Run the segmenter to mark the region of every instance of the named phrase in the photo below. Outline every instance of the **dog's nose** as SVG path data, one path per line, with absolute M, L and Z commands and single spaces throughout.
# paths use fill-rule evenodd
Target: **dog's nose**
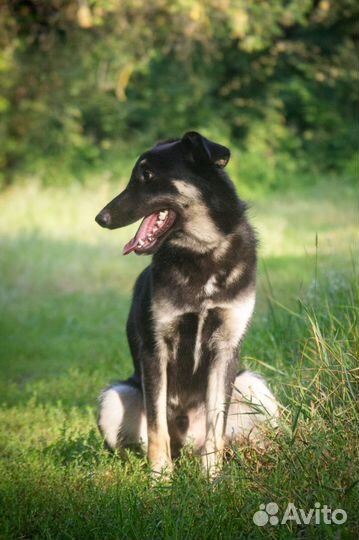
M 109 227 L 111 221 L 111 217 L 109 212 L 107 211 L 102 211 L 96 216 L 95 220 L 100 226 L 105 227 Z

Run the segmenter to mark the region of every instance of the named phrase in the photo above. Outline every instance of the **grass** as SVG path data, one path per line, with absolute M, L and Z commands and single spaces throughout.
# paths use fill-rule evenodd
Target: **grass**
M 105 182 L 101 188 L 41 188 L 34 184 L 11 188 L 0 195 L 0 360 L 1 364 L 0 453 L 0 539 L 155 539 L 358 538 L 359 472 L 358 352 L 359 346 L 356 223 L 355 189 L 331 182 L 323 188 L 318 186 L 252 201 L 251 215 L 261 240 L 257 312 L 242 352 L 242 363 L 266 376 L 284 406 L 279 432 L 270 435 L 270 444 L 266 452 L 245 447 L 236 449 L 217 480 L 212 484 L 200 473 L 198 461 L 185 453 L 170 485 L 164 481 L 152 486 L 146 461 L 130 454 L 126 462 L 105 452 L 96 427 L 96 396 L 112 380 L 127 376 L 132 366 L 124 331 L 133 280 L 149 259 L 132 256 L 121 258 L 121 247 L 131 233 L 127 230 L 110 233 L 101 229 L 92 221 L 95 214 L 116 190 Z M 348 518 L 345 524 L 298 525 L 290 521 L 284 525 L 259 527 L 251 520 L 261 503 L 276 502 L 282 515 L 289 501 L 308 512 L 316 503 L 346 510 Z

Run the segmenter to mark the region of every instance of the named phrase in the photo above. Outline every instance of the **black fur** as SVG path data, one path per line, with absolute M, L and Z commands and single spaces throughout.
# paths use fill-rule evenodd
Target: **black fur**
M 229 150 L 223 146 L 212 142 L 194 132 L 189 132 L 181 139 L 163 142 L 141 155 L 134 167 L 129 183 L 125 190 L 105 207 L 96 218 L 99 224 L 112 229 L 125 226 L 147 215 L 166 209 L 172 210 L 177 215 L 174 223 L 149 252 L 153 254 L 152 262 L 137 279 L 127 326 L 128 339 L 134 363 L 134 375 L 126 382 L 143 389 L 148 425 L 151 430 L 159 429 L 157 403 L 160 389 L 164 383 L 159 356 L 160 342 L 165 358 L 167 377 L 167 420 L 173 455 L 180 446 L 180 435 L 186 431 L 188 410 L 200 403 L 206 403 L 210 372 L 220 360 L 221 351 L 226 349 L 226 361 L 223 374 L 224 394 L 229 395 L 236 375 L 239 349 L 244 331 L 233 344 L 226 336 L 231 333 L 231 324 L 226 321 L 234 303 L 244 295 L 254 294 L 256 269 L 256 238 L 246 216 L 246 206 L 237 196 L 233 185 L 224 170 L 230 155 Z M 158 307 L 164 305 L 173 313 L 173 317 L 158 334 Z M 194 370 L 194 352 L 199 331 L 201 336 L 200 358 L 197 370 Z M 191 222 L 196 219 L 195 230 L 191 230 Z M 211 288 L 208 284 L 212 278 L 215 285 Z M 201 223 L 205 237 L 201 239 Z M 213 230 L 213 240 L 208 232 Z

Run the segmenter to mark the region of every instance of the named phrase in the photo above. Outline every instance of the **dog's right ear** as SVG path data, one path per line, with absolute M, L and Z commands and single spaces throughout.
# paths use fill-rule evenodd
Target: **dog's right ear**
M 192 131 L 185 133 L 181 140 L 189 159 L 194 162 L 203 163 L 211 163 L 220 168 L 224 168 L 227 164 L 230 158 L 230 150 L 224 146 L 209 140 L 197 132 Z

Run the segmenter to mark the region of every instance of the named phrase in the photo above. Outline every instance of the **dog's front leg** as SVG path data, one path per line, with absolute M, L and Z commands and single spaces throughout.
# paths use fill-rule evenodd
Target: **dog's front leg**
M 209 342 L 210 353 L 208 382 L 206 396 L 206 438 L 203 455 L 203 464 L 209 473 L 213 475 L 221 462 L 224 445 L 224 435 L 229 405 L 236 376 L 237 361 L 240 343 L 243 337 L 254 308 L 255 296 L 253 289 L 243 293 L 236 299 L 235 306 L 229 309 L 216 309 L 212 315 L 221 321 L 211 338 Z
M 165 471 L 169 472 L 172 468 L 170 447 L 170 439 L 168 431 L 167 418 L 167 362 L 164 357 L 160 357 L 144 363 L 143 370 L 143 379 L 144 399 L 147 419 L 148 433 L 148 457 L 152 470 L 157 473 Z
M 202 456 L 202 460 L 203 466 L 210 476 L 214 476 L 222 461 L 224 445 L 224 435 L 231 391 L 235 378 L 236 357 L 235 352 L 227 345 L 229 344 L 216 344 L 216 349 L 213 356 L 210 367 L 206 397 L 206 438 Z

